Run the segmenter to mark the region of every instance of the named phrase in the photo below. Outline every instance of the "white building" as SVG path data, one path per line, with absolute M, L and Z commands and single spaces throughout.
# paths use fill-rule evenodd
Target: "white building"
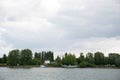
M 50 60 L 46 60 L 45 59 L 44 64 L 50 64 Z

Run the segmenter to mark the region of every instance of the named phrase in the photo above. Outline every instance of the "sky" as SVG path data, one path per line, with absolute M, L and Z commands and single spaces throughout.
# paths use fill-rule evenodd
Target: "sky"
M 120 0 L 0 0 L 0 55 L 1 57 L 4 53 L 8 54 L 9 51 L 15 49 L 23 49 L 28 48 L 35 52 L 35 51 L 40 52 L 44 50 L 49 52 L 49 50 L 54 51 L 55 56 L 56 55 L 62 55 L 66 52 L 70 52 L 79 55 L 80 52 L 86 53 L 89 52 L 95 52 L 100 51 L 108 55 L 108 53 L 119 53 L 120 51 Z

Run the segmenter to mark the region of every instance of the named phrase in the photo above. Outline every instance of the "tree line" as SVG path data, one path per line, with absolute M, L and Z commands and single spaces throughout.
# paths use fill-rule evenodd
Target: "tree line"
M 120 55 L 117 53 L 110 53 L 109 52 L 108 57 L 105 57 L 103 53 L 101 52 L 97 52 L 93 54 L 94 53 L 88 52 L 85 57 L 82 52 L 81 54 L 80 52 L 80 55 L 77 59 L 76 56 L 74 54 L 68 53 L 70 54 L 66 53 L 65 52 L 65 56 L 61 58 L 58 56 L 55 61 L 58 63 L 65 65 L 79 65 L 77 66 L 82 68 L 83 67 L 120 67 Z
M 77 65 L 79 67 L 102 67 L 100 66 L 105 67 L 120 67 L 120 54 L 118 53 L 109 53 L 107 57 L 103 55 L 105 54 L 101 52 L 99 52 L 93 53 L 89 52 L 85 55 L 82 54 L 84 53 L 80 53 L 79 57 L 76 57 L 74 54 L 70 53 L 65 53 L 65 55 L 61 57 L 59 55 L 54 61 L 54 53 L 51 51 L 49 51 L 35 52 L 34 55 L 30 49 L 25 49 L 21 50 L 15 49 L 17 50 L 11 50 L 8 55 L 7 57 L 5 53 L 1 59 L 0 57 L 0 64 L 3 64 L 9 66 L 18 66 L 25 65 L 23 66 L 28 65 L 39 65 L 44 64 L 45 59 L 46 60 L 50 60 L 51 63 L 47 65 L 49 66 L 58 67 L 62 67 L 64 65 Z
M 0 57 L 0 63 L 3 64 L 10 66 L 15 66 L 24 65 L 22 66 L 29 65 L 39 65 L 44 64 L 42 63 L 46 60 L 50 60 L 52 62 L 54 59 L 53 52 L 51 51 L 45 52 L 47 51 L 43 51 L 39 53 L 35 52 L 34 56 L 33 58 L 33 54 L 31 50 L 29 49 L 25 49 L 21 50 L 15 49 L 17 50 L 11 50 L 8 55 L 7 57 L 5 53 L 1 59 Z

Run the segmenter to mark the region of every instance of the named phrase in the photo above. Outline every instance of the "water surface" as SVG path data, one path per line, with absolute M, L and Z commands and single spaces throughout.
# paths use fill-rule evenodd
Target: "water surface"
M 70 69 L 66 68 L 32 68 L 28 69 L 18 68 L 0 68 L 0 80 L 120 80 L 120 69 L 98 69 L 94 68 L 96 69 L 90 68 L 74 68 Z

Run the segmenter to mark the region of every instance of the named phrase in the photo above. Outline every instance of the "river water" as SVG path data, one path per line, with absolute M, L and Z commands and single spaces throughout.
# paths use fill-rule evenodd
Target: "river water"
M 32 68 L 28 69 L 24 68 L 0 68 L 0 80 L 120 80 L 120 69 L 100 69 L 94 68 L 96 69 L 92 68 L 70 68 L 72 69 L 68 68 L 70 69 L 66 68 Z

